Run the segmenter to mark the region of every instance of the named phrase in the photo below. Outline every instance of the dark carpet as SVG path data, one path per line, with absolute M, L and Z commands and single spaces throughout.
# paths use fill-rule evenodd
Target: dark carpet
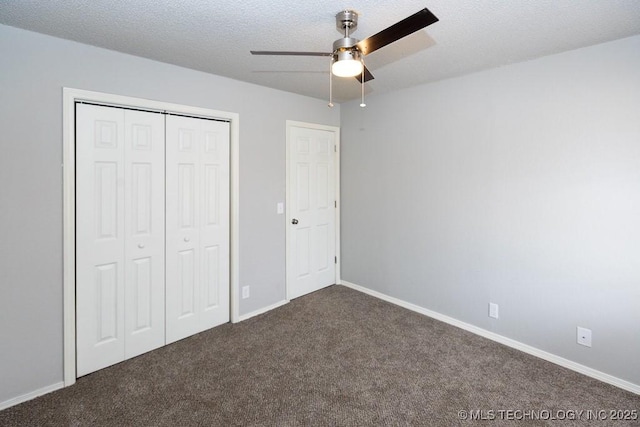
M 224 325 L 79 379 L 74 385 L 0 412 L 0 425 L 5 426 L 289 426 L 306 425 L 365 426 L 429 425 L 442 426 L 475 424 L 469 417 L 481 418 L 484 425 L 640 425 L 639 421 L 612 421 L 611 415 L 629 416 L 640 409 L 640 396 L 630 393 L 448 325 L 341 286 L 333 286 L 296 300 L 280 308 L 237 324 Z M 610 410 L 630 411 L 614 413 Z

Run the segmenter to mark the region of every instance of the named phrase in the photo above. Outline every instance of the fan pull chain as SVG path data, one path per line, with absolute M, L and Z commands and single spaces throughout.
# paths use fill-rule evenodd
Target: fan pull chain
M 364 108 L 366 106 L 364 98 L 364 94 L 365 90 L 364 91 L 365 81 L 365 70 L 364 57 L 361 57 L 361 60 L 363 67 L 361 78 L 361 102 L 360 107 Z
M 330 61 L 329 74 L 329 100 L 328 107 L 333 109 L 334 105 L 332 101 L 332 67 L 334 60 L 333 56 Z

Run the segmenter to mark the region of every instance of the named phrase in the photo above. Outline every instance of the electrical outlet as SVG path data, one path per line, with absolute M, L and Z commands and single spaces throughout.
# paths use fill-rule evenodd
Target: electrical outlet
M 499 308 L 498 304 L 493 303 L 489 303 L 489 317 L 491 317 L 497 319 L 499 318 Z
M 242 298 L 245 299 L 250 297 L 250 286 L 243 286 L 242 289 Z
M 277 214 L 283 214 L 284 212 L 284 203 L 282 202 L 278 202 L 277 205 Z
M 592 331 L 589 329 L 581 327 L 577 327 L 577 343 L 588 347 L 592 347 Z

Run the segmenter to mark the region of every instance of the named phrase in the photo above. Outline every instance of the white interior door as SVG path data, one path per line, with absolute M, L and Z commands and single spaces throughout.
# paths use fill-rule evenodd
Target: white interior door
M 337 129 L 331 130 L 298 125 L 288 125 L 288 151 L 289 155 L 288 184 L 287 277 L 287 298 L 292 299 L 336 283 L 336 187 L 335 174 Z
M 76 311 L 77 335 L 77 375 L 81 376 L 158 347 L 164 344 L 164 118 L 158 114 L 106 107 L 78 104 L 76 112 Z
M 167 140 L 166 145 L 167 159 L 166 172 L 167 187 L 166 226 L 166 342 L 169 343 L 229 321 L 229 124 L 225 122 L 177 116 L 168 116 L 166 122 Z

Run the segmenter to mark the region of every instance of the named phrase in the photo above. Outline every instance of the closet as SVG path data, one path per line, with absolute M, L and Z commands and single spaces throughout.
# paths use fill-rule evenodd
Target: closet
M 229 122 L 121 108 L 78 103 L 76 107 L 76 322 L 77 376 L 81 376 L 229 321 Z

